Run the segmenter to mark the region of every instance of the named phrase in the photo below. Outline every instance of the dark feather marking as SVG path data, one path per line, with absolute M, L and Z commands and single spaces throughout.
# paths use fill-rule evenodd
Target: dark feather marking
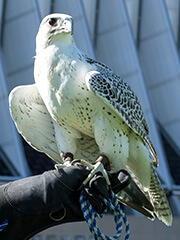
M 86 58 L 87 63 L 93 64 L 98 68 L 99 74 L 93 75 L 89 81 L 90 82 L 90 86 L 93 91 L 101 96 L 109 102 L 121 115 L 126 121 L 126 122 L 131 128 L 136 130 L 140 136 L 144 139 L 149 133 L 148 127 L 140 104 L 137 97 L 130 87 L 122 78 L 117 75 L 108 67 L 102 63 L 96 61 L 89 58 Z

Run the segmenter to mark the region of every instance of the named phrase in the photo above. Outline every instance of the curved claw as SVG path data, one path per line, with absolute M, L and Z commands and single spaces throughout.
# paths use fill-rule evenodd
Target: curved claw
M 107 155 L 103 154 L 102 153 L 96 161 L 97 162 L 101 162 L 106 170 L 109 171 L 111 170 L 111 167 L 109 159 Z
M 103 176 L 106 180 L 108 187 L 110 184 L 110 183 L 108 175 L 102 163 L 98 161 L 97 163 L 93 165 L 94 164 L 91 164 L 88 162 L 82 159 L 80 159 L 80 163 L 85 166 L 88 167 L 91 171 L 86 179 L 83 181 L 82 186 L 85 186 L 89 181 L 97 172 L 101 172 Z
M 72 162 L 74 157 L 72 153 L 68 152 L 64 154 L 64 152 L 61 152 L 61 157 L 62 157 L 64 161 L 61 165 L 61 163 L 55 164 L 55 167 L 57 170 L 71 165 L 71 161 Z

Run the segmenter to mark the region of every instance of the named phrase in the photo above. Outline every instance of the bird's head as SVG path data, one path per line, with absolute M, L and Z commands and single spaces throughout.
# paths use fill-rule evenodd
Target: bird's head
M 38 52 L 47 47 L 55 42 L 65 42 L 68 44 L 74 43 L 73 42 L 73 20 L 71 16 L 70 15 L 54 13 L 47 16 L 43 19 L 40 25 L 38 33 L 36 39 L 36 52 Z

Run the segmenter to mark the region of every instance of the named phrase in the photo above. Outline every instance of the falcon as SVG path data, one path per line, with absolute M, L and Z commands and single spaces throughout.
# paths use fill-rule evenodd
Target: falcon
M 156 216 L 167 225 L 172 225 L 172 214 L 165 194 L 153 166 L 158 166 L 158 161 L 157 156 L 154 148 L 150 140 L 148 127 L 140 104 L 137 97 L 126 82 L 105 65 L 88 57 L 77 48 L 73 36 L 73 20 L 71 16 L 64 14 L 53 14 L 46 16 L 42 21 L 36 39 L 36 53 L 34 69 L 35 84 L 16 87 L 10 94 L 9 99 L 10 111 L 13 119 L 19 132 L 32 147 L 39 151 L 43 152 L 58 163 L 62 164 L 65 159 L 86 159 L 88 167 L 93 165 L 101 154 L 106 157 L 109 161 L 105 168 L 111 173 L 116 173 L 121 169 L 125 169 L 130 173 L 132 180 L 131 184 L 118 194 L 119 201 L 137 210 L 153 220 Z

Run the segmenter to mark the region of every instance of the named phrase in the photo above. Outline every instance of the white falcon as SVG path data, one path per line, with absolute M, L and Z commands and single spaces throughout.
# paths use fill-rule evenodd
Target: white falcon
M 133 181 L 140 188 L 148 203 L 143 202 L 143 198 L 137 196 L 132 184 L 127 191 L 123 191 L 118 194 L 119 200 L 143 213 L 153 220 L 156 216 L 166 224 L 171 226 L 172 220 L 172 214 L 166 197 L 150 160 L 149 152 L 151 153 L 154 165 L 158 165 L 157 155 L 149 138 L 149 133 L 147 124 L 137 97 L 125 81 L 117 75 L 108 67 L 103 64 L 89 58 L 77 48 L 73 38 L 73 20 L 71 16 L 63 14 L 52 14 L 47 16 L 42 20 L 36 40 L 36 52 L 34 72 L 35 84 L 17 87 L 10 93 L 9 100 L 11 114 L 18 130 L 29 144 L 37 150 L 45 153 L 57 162 L 62 164 L 62 156 L 74 156 L 75 159 L 83 158 L 94 164 L 98 156 L 102 153 L 109 157 L 111 172 L 116 172 L 121 169 L 125 169 L 131 174 Z

